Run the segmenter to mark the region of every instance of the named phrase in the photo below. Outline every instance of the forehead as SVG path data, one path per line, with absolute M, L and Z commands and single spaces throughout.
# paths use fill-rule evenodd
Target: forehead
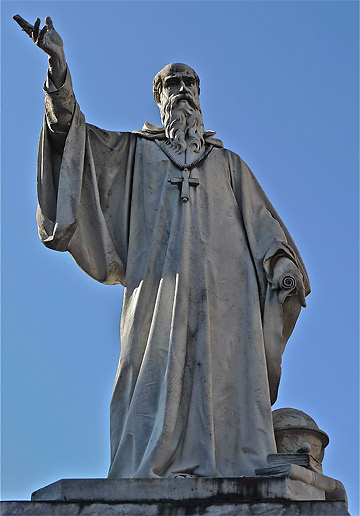
M 181 66 L 175 66 L 173 65 L 166 70 L 165 68 L 164 73 L 163 77 L 165 79 L 169 77 L 195 77 L 194 72 L 191 68 L 183 65 Z
M 194 77 L 194 73 L 193 70 L 189 69 L 184 69 L 172 69 L 166 72 L 165 77 L 170 76 L 189 76 Z
M 176 72 L 178 73 L 174 73 L 168 74 L 163 77 L 163 81 L 164 83 L 170 79 L 180 79 L 178 78 L 185 80 L 183 79 L 191 78 L 195 80 L 195 77 L 193 73 L 188 73 L 188 74 L 181 72 Z

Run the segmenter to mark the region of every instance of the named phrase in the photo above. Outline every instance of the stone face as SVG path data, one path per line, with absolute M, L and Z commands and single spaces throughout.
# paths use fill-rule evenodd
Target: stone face
M 127 516 L 230 516 L 350 516 L 343 502 L 311 501 L 296 501 L 282 502 L 277 501 L 262 503 L 233 503 L 211 504 L 193 502 L 186 504 L 157 503 L 151 504 L 87 503 L 45 502 L 2 502 L 1 509 L 1 516 Z

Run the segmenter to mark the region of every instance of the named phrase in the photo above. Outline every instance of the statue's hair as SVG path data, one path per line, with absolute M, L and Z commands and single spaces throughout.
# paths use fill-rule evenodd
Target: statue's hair
M 195 71 L 189 66 L 185 64 L 181 63 L 170 63 L 161 70 L 156 74 L 153 80 L 153 93 L 156 104 L 159 105 L 160 103 L 160 97 L 163 87 L 163 82 L 164 78 L 173 73 L 181 71 L 185 71 L 190 72 L 193 77 L 194 77 L 198 87 L 198 92 L 200 95 L 200 81 L 199 77 Z

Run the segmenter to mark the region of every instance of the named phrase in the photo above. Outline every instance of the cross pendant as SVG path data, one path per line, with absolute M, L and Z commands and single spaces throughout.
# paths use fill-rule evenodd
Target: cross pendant
M 198 178 L 190 178 L 190 170 L 185 167 L 182 171 L 182 178 L 172 178 L 168 180 L 171 184 L 181 186 L 181 198 L 184 203 L 189 201 L 190 191 L 190 186 L 197 187 L 200 183 Z

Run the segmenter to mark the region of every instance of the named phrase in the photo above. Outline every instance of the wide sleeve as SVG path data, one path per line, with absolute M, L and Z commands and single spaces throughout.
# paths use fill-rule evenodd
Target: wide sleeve
M 133 166 L 136 144 L 136 137 L 130 133 L 120 133 L 104 131 L 86 123 L 77 102 L 62 146 L 55 141 L 53 132 L 46 114 L 40 137 L 38 159 L 38 201 L 37 220 L 40 239 L 49 248 L 60 251 L 69 251 L 79 266 L 89 275 L 102 283 L 112 284 L 125 283 Z
M 310 286 L 308 276 L 300 254 L 286 227 L 248 167 L 237 155 L 231 155 L 231 180 L 235 195 L 241 212 L 249 246 L 258 280 L 259 296 L 263 326 L 264 341 L 267 364 L 271 404 L 275 403 L 280 380 L 282 355 L 286 344 L 293 330 L 301 310 L 298 294 L 284 296 L 278 291 L 272 289 L 271 281 L 274 265 L 278 257 L 285 256 L 296 264 L 302 276 L 306 295 L 310 294 Z

